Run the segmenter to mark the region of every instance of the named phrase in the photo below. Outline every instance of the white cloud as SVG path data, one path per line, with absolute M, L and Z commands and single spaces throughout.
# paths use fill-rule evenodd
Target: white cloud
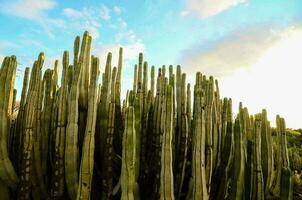
M 118 18 L 119 27 L 122 28 L 126 28 L 127 27 L 127 23 L 121 18 Z
M 235 70 L 239 68 L 247 68 L 254 63 L 274 44 L 281 39 L 281 30 L 271 26 L 258 26 L 256 27 L 242 28 L 233 32 L 219 40 L 206 44 L 198 44 L 190 48 L 183 50 L 182 54 L 179 59 L 179 61 L 188 71 L 196 71 L 198 70 L 204 73 L 213 75 L 217 77 L 221 77 L 230 75 Z
M 201 16 L 203 18 L 213 16 L 218 14 L 222 12 L 239 4 L 247 2 L 249 0 L 186 0 L 187 9 L 190 11 L 194 12 Z M 181 15 L 184 16 L 186 15 Z
M 66 16 L 66 24 L 68 24 L 69 29 L 74 30 L 84 31 L 87 30 L 94 39 L 96 39 L 100 36 L 99 30 L 101 26 L 101 16 L 99 16 L 100 11 L 101 12 L 102 8 L 86 7 L 85 7 L 80 10 L 75 9 L 71 8 L 67 8 L 63 9 L 63 15 Z
M 56 4 L 55 0 L 19 0 L 15 1 L 7 1 L 1 4 L 0 7 L 0 11 L 3 13 L 7 15 L 14 16 L 31 20 L 41 25 L 43 29 L 48 36 L 52 38 L 56 37 L 55 36 L 52 32 L 52 28 L 55 27 L 64 27 L 65 24 L 64 21 L 58 18 L 51 18 L 47 15 L 47 11 L 49 11 L 53 9 L 56 5 Z
M 0 52 L 5 51 L 7 49 L 9 49 L 18 47 L 20 46 L 12 42 L 5 40 L 0 40 Z
M 2 4 L 1 6 L 1 10 L 7 14 L 30 19 L 34 19 L 38 18 L 42 16 L 44 11 L 50 10 L 54 8 L 56 4 L 54 0 L 19 0 L 15 1 L 6 1 L 8 2 Z
M 68 17 L 75 18 L 79 18 L 83 16 L 83 13 L 82 12 L 75 9 L 69 8 L 64 8 L 63 10 L 63 14 Z
M 145 52 L 145 47 L 142 41 L 138 40 L 136 43 L 132 43 L 124 45 L 122 44 L 100 44 L 95 47 L 92 52 L 93 52 L 93 54 L 99 57 L 102 63 L 105 63 L 106 59 L 108 53 L 111 52 L 113 56 L 112 58 L 112 62 L 114 66 L 117 66 L 118 61 L 119 49 L 121 46 L 123 49 L 123 58 L 124 62 L 126 62 L 136 60 L 140 52 Z
M 121 14 L 121 10 L 122 11 L 120 7 L 116 6 L 113 7 L 114 12 L 118 15 Z
M 100 9 L 100 13 L 99 13 L 101 18 L 105 20 L 110 20 L 111 16 L 110 15 L 110 10 L 107 6 L 103 5 L 102 5 Z
M 187 16 L 189 13 L 190 12 L 186 10 L 182 10 L 184 11 L 181 11 L 180 15 L 183 17 Z

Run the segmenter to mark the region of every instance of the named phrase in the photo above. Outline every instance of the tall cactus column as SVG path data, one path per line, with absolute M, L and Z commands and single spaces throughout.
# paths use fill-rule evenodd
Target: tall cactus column
M 93 172 L 94 162 L 94 156 L 95 142 L 94 138 L 96 121 L 97 107 L 97 83 L 99 71 L 99 62 L 98 58 L 92 57 L 92 65 L 91 76 L 88 95 L 89 99 L 88 106 L 87 121 L 84 139 L 83 145 L 82 156 L 79 179 L 79 186 L 77 195 L 77 199 L 88 200 L 90 199 L 91 185 Z
M 79 94 L 80 86 L 79 88 L 80 83 L 80 79 L 82 71 L 82 67 L 79 63 L 75 68 L 73 79 L 68 99 L 69 104 L 68 107 L 68 114 L 69 112 L 66 131 L 65 155 L 65 176 L 67 189 L 69 196 L 72 200 L 76 199 L 78 188 L 78 157 L 79 159 L 78 150 L 78 125 L 79 109 L 78 111 L 79 103 Z
M 123 136 L 123 148 L 122 163 L 121 182 L 121 186 L 122 194 L 121 199 L 124 200 L 135 200 L 134 196 L 135 172 L 135 164 L 136 158 L 135 160 L 136 149 L 135 145 L 136 145 L 135 127 L 135 123 L 134 108 L 131 106 L 126 109 L 126 115 L 125 128 Z
M 163 135 L 162 149 L 161 156 L 161 166 L 160 195 L 160 199 L 165 200 L 174 200 L 173 179 L 172 157 L 172 140 L 173 134 L 172 136 L 173 128 L 174 115 L 173 110 L 173 90 L 172 86 L 168 85 L 166 89 L 166 100 L 164 105 L 163 108 L 162 114 L 164 115 L 163 117 L 165 121 L 165 125 Z
M 63 69 L 61 86 L 58 99 L 59 99 L 58 108 L 58 116 L 57 120 L 54 147 L 54 158 L 53 175 L 52 180 L 51 197 L 54 199 L 59 199 L 63 198 L 64 193 L 65 179 L 65 168 L 64 164 L 65 156 L 64 158 L 65 152 L 65 148 L 67 117 L 67 109 L 68 87 L 68 71 L 69 59 L 69 55 L 67 51 L 65 51 L 63 57 Z
M 19 181 L 16 173 L 8 154 L 8 149 L 7 145 L 9 133 L 10 125 L 10 120 L 12 113 L 12 109 L 13 93 L 15 76 L 17 63 L 15 55 L 11 57 L 6 57 L 3 61 L 0 71 L 0 89 L 1 87 L 0 96 L 0 154 L 0 177 L 3 182 L 8 186 L 13 189 L 17 188 L 18 181 Z
M 18 199 L 30 199 L 31 187 L 32 182 L 33 164 L 33 153 L 34 131 L 36 131 L 36 127 L 35 120 L 37 115 L 36 108 L 39 102 L 39 96 L 41 81 L 41 72 L 42 66 L 44 62 L 44 55 L 45 54 L 41 53 L 37 61 L 35 61 L 32 71 L 27 100 L 26 99 L 24 120 L 25 120 L 24 130 L 22 138 L 23 142 L 22 149 L 21 168 L 20 177 L 20 182 L 18 192 Z
M 232 183 L 231 192 L 230 198 L 236 200 L 240 200 L 243 198 L 244 190 L 244 182 L 245 164 L 245 160 L 244 143 L 242 129 L 240 125 L 239 117 L 235 120 L 234 129 L 234 141 L 235 147 L 234 156 L 236 160 L 234 164 L 233 171 L 233 175 L 234 175 Z
M 255 144 L 254 153 L 254 168 L 253 187 L 253 192 L 252 199 L 264 199 L 264 187 L 262 170 L 261 163 L 261 125 L 262 127 L 261 120 L 261 114 L 257 114 L 255 117 L 254 126 L 254 140 Z
M 194 102 L 193 125 L 192 127 L 193 131 L 192 143 L 193 147 L 192 154 L 192 169 L 193 185 L 192 200 L 207 200 L 208 197 L 205 168 L 205 122 L 204 97 L 203 92 L 201 86 L 199 82 L 200 76 L 199 78 L 197 74 L 198 80 L 197 78 L 194 93 L 194 97 L 195 101 Z
M 281 137 L 281 150 L 282 162 L 281 181 L 280 186 L 281 184 L 280 199 L 283 200 L 289 200 L 293 199 L 293 182 L 292 173 L 290 167 L 289 159 L 288 155 L 287 142 L 286 131 L 286 127 L 284 118 L 279 118 L 279 122 Z

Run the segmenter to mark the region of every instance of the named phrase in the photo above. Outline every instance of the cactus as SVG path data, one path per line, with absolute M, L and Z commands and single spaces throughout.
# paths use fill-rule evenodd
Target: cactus
M 41 81 L 41 72 L 42 66 L 44 62 L 44 55 L 42 52 L 39 56 L 38 60 L 34 62 L 34 64 L 31 75 L 27 98 L 25 106 L 24 117 L 25 120 L 24 125 L 24 129 L 22 137 L 23 142 L 22 147 L 21 167 L 20 176 L 20 181 L 18 189 L 18 199 L 30 199 L 30 194 L 32 182 L 33 170 L 32 171 L 33 165 L 33 154 L 34 132 L 37 130 L 35 125 L 35 119 L 37 115 L 36 108 L 39 103 L 39 96 Z
M 263 179 L 265 191 L 265 194 L 269 194 L 269 189 L 270 191 L 272 177 L 273 169 L 273 164 L 272 166 L 273 158 L 272 151 L 271 134 L 269 131 L 269 125 L 267 119 L 267 114 L 265 109 L 262 110 L 261 135 L 261 158 L 263 175 Z
M 234 124 L 234 157 L 236 158 L 236 162 L 238 162 L 238 164 L 234 164 L 233 170 L 233 174 L 234 176 L 232 182 L 231 192 L 230 195 L 230 199 L 239 200 L 243 199 L 244 189 L 244 181 L 245 165 L 245 161 L 244 142 L 242 128 L 240 124 L 240 119 L 237 115 L 237 117 Z
M 2 64 L 0 74 L 0 87 L 2 88 L 0 94 L 0 124 L 0 177 L 3 182 L 8 186 L 13 189 L 17 188 L 18 181 L 19 181 L 15 170 L 10 159 L 9 159 L 7 143 L 8 141 L 10 125 L 10 118 L 12 114 L 12 109 L 13 93 L 15 76 L 17 63 L 15 55 L 10 57 L 5 57 Z
M 205 161 L 205 154 L 203 153 L 205 150 L 205 114 L 204 105 L 205 101 L 202 89 L 200 84 L 197 79 L 194 91 L 194 96 L 195 102 L 194 102 L 193 125 L 193 137 L 192 139 L 193 143 L 192 158 L 192 170 L 193 184 L 192 199 L 195 200 L 199 199 L 202 200 L 208 200 L 208 194 L 206 182 Z
M 261 118 L 261 114 L 259 114 L 255 116 L 254 127 L 254 140 L 255 144 L 254 153 L 254 161 L 253 166 L 254 166 L 253 185 L 253 192 L 252 199 L 264 199 L 264 189 L 263 176 L 261 164 L 261 125 L 262 127 Z
M 276 133 L 277 145 L 281 147 L 282 148 L 278 148 L 275 153 L 276 157 L 276 167 L 275 174 L 274 178 L 272 191 L 271 191 L 274 195 L 275 196 L 279 197 L 280 193 L 280 184 L 281 180 L 282 164 L 283 158 L 282 151 L 283 147 L 282 146 L 282 137 L 281 133 L 282 129 L 282 125 L 281 120 L 279 115 L 277 115 L 276 118 Z
M 172 86 L 168 85 L 166 88 L 166 98 L 162 111 L 162 118 L 165 122 L 163 133 L 163 140 L 161 154 L 161 170 L 160 191 L 160 199 L 167 199 L 174 200 L 173 179 L 172 157 L 172 143 L 173 122 L 173 90 Z
M 221 164 L 217 172 L 216 178 L 215 182 L 218 182 L 217 179 L 221 178 L 218 188 L 217 199 L 223 199 L 227 196 L 228 192 L 228 188 L 230 184 L 231 180 L 231 170 L 232 164 L 234 157 L 234 139 L 233 130 L 232 109 L 232 101 L 230 98 L 229 100 L 225 100 L 226 102 L 227 112 L 226 114 L 227 116 L 225 120 L 227 121 L 226 124 L 226 133 L 224 141 L 223 149 L 224 155 L 221 159 Z
M 51 195 L 53 199 L 60 199 L 64 196 L 65 174 L 64 159 L 65 153 L 66 130 L 67 120 L 67 114 L 68 82 L 68 77 L 69 57 L 69 53 L 65 50 L 63 57 L 63 68 L 61 86 L 59 96 L 58 116 L 56 124 L 54 148 L 54 162 L 53 171 L 52 184 L 53 188 L 51 188 Z
M 181 79 L 180 90 L 181 100 L 180 98 L 181 113 L 181 117 L 179 127 L 178 144 L 177 142 L 178 147 L 176 152 L 175 171 L 174 169 L 175 179 L 175 193 L 178 199 L 180 197 L 183 183 L 185 174 L 186 161 L 187 153 L 188 133 L 188 125 L 186 103 L 186 90 L 185 92 L 186 84 L 186 74 L 182 74 Z
M 86 128 L 83 145 L 81 165 L 80 167 L 79 186 L 77 194 L 77 199 L 86 199 L 86 200 L 90 199 L 91 185 L 93 173 L 94 161 L 94 147 L 95 149 L 94 138 L 96 121 L 97 107 L 97 83 L 99 71 L 99 62 L 98 58 L 91 57 L 92 63 L 91 76 L 88 95 L 89 99 L 88 106 L 87 123 Z
M 13 139 L 13 152 L 12 157 L 16 159 L 14 159 L 14 164 L 17 174 L 19 174 L 20 160 L 20 155 L 22 139 L 22 135 L 23 127 L 24 123 L 22 123 L 24 118 L 24 109 L 26 101 L 26 98 L 28 86 L 29 74 L 30 70 L 29 67 L 25 68 L 25 69 L 23 81 L 23 85 L 21 95 L 21 97 L 19 109 L 16 121 L 15 132 L 15 136 Z
M 135 171 L 135 167 L 136 155 L 135 157 L 136 151 L 136 146 L 135 125 L 134 108 L 131 106 L 126 109 L 126 119 L 125 124 L 126 122 L 125 130 L 123 136 L 123 149 L 122 162 L 121 183 L 122 194 L 121 199 L 124 200 L 134 200 L 134 193 Z
M 250 115 L 247 108 L 240 103 L 237 117 L 233 123 L 232 99 L 221 98 L 217 79 L 197 72 L 192 97 L 191 96 L 191 85 L 186 83 L 187 76 L 178 64 L 174 73 L 172 65 L 159 67 L 155 78 L 155 66 L 151 67 L 150 76 L 148 69 L 148 62 L 144 60 L 142 52 L 138 56 L 138 63 L 134 67 L 134 75 L 133 86 L 127 91 L 126 98 L 122 99 L 122 86 L 123 48 L 119 50 L 117 67 L 112 66 L 112 54 L 108 53 L 101 84 L 98 84 L 99 68 L 98 57 L 90 56 L 92 39 L 87 31 L 80 42 L 80 36 L 75 38 L 73 50 L 73 61 L 70 66 L 68 51 L 64 52 L 62 62 L 62 75 L 61 84 L 57 84 L 60 72 L 59 61 L 55 61 L 53 69 L 42 70 L 45 55 L 41 53 L 33 65 L 29 82 L 29 68 L 25 69 L 20 105 L 17 113 L 18 102 L 14 88 L 15 75 L 17 64 L 15 56 L 5 57 L 0 70 L 0 108 L 0 193 L 1 199 L 188 199 L 293 199 L 293 183 L 288 154 L 285 120 L 277 115 L 276 131 L 271 126 L 264 108 L 261 114 Z M 280 147 L 273 150 L 272 145 Z
M 67 190 L 69 195 L 71 199 L 76 199 L 77 192 L 78 188 L 78 152 L 77 148 L 78 138 L 78 122 L 79 110 L 78 112 L 79 103 L 78 98 L 79 100 L 80 80 L 82 70 L 82 66 L 78 63 L 75 69 L 71 87 L 70 90 L 68 100 L 68 111 L 69 115 L 68 117 L 66 131 L 65 154 L 65 175 Z
M 281 184 L 280 199 L 283 200 L 292 200 L 293 198 L 293 178 L 292 171 L 288 168 L 284 167 L 282 168 L 281 177 Z

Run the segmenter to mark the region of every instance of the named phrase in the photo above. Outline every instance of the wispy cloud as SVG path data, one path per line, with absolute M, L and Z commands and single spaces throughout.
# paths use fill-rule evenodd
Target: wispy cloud
M 83 17 L 83 12 L 80 11 L 75 9 L 70 8 L 66 8 L 64 9 L 63 10 L 63 14 L 68 17 L 73 18 L 78 18 Z
M 208 43 L 198 44 L 182 51 L 179 61 L 187 70 L 193 72 L 200 71 L 204 73 L 221 77 L 229 75 L 235 70 L 239 68 L 247 68 L 254 63 L 270 48 L 281 39 L 282 34 L 282 29 L 268 25 L 261 25 L 247 28 L 241 28 L 220 39 Z
M 56 2 L 53 0 L 19 0 L 15 1 L 8 1 L 4 2 L 1 6 L 1 11 L 7 13 L 7 14 L 16 16 L 29 19 L 33 19 L 35 20 L 40 17 L 43 16 L 43 12 L 53 9 L 56 5 Z
M 186 10 L 185 10 L 181 12 L 181 16 L 185 16 L 188 15 L 189 12 L 193 12 L 198 14 L 199 15 L 203 18 L 213 16 L 218 14 L 222 12 L 239 4 L 247 2 L 249 0 L 186 0 L 186 6 L 187 6 Z
M 84 7 L 80 10 L 75 9 L 71 8 L 64 8 L 63 10 L 63 14 L 66 18 L 65 20 L 68 25 L 69 28 L 73 30 L 82 30 L 82 31 L 86 30 L 90 32 L 91 36 L 95 39 L 99 37 L 99 30 L 101 26 L 101 11 L 103 8 Z
M 111 16 L 110 15 L 110 10 L 107 6 L 103 5 L 100 7 L 100 13 L 99 13 L 101 18 L 105 20 L 110 20 Z
M 122 10 L 120 7 L 116 6 L 114 6 L 113 9 L 114 12 L 119 15 L 121 14 Z
M 117 65 L 118 61 L 118 52 L 120 47 L 124 48 L 123 49 L 123 58 L 125 63 L 131 63 L 136 60 L 140 52 L 145 52 L 146 50 L 145 46 L 142 40 L 138 39 L 136 36 L 130 35 L 125 35 L 117 42 L 113 44 L 108 44 L 100 43 L 96 45 L 92 52 L 94 55 L 99 56 L 101 60 L 105 61 L 107 53 L 110 52 L 113 54 L 113 62 L 112 60 L 113 65 Z
M 64 25 L 64 21 L 58 18 L 50 18 L 47 14 L 47 12 L 55 8 L 56 4 L 57 3 L 53 0 L 19 0 L 15 1 L 6 1 L 0 5 L 0 11 L 5 14 L 8 15 L 23 18 L 34 21 L 42 26 L 42 27 L 49 37 L 54 38 L 55 36 L 52 32 L 51 28 L 54 27 L 63 27 Z
M 16 48 L 20 46 L 15 43 L 8 41 L 4 40 L 0 40 L 0 52 L 2 52 L 6 50 L 7 49 Z

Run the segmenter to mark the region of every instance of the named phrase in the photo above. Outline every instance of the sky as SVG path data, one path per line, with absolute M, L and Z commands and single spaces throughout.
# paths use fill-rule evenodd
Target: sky
M 286 119 L 288 127 L 297 128 L 302 128 L 302 82 L 301 73 L 302 61 L 301 57 L 302 47 L 302 0 L 133 0 L 129 1 L 121 0 L 84 0 L 80 1 L 62 0 L 0 0 L 0 61 L 7 55 L 16 55 L 18 63 L 17 76 L 15 86 L 20 93 L 22 85 L 22 80 L 25 67 L 31 65 L 41 51 L 45 53 L 46 58 L 44 68 L 53 67 L 55 59 L 61 60 L 64 49 L 72 52 L 75 35 L 82 35 L 85 30 L 89 31 L 93 38 L 92 53 L 100 58 L 101 70 L 104 66 L 107 52 L 113 52 L 113 63 L 116 65 L 119 47 L 124 47 L 123 92 L 132 87 L 133 65 L 137 62 L 139 51 L 143 53 L 150 66 L 175 65 L 180 64 L 184 72 L 188 73 L 188 81 L 193 82 L 194 74 L 199 71 L 208 76 L 212 75 L 219 80 L 221 95 L 227 97 L 232 97 L 235 109 L 241 100 L 249 109 L 250 113 L 260 112 L 262 108 L 267 108 L 270 121 L 275 121 L 275 115 L 279 114 Z

